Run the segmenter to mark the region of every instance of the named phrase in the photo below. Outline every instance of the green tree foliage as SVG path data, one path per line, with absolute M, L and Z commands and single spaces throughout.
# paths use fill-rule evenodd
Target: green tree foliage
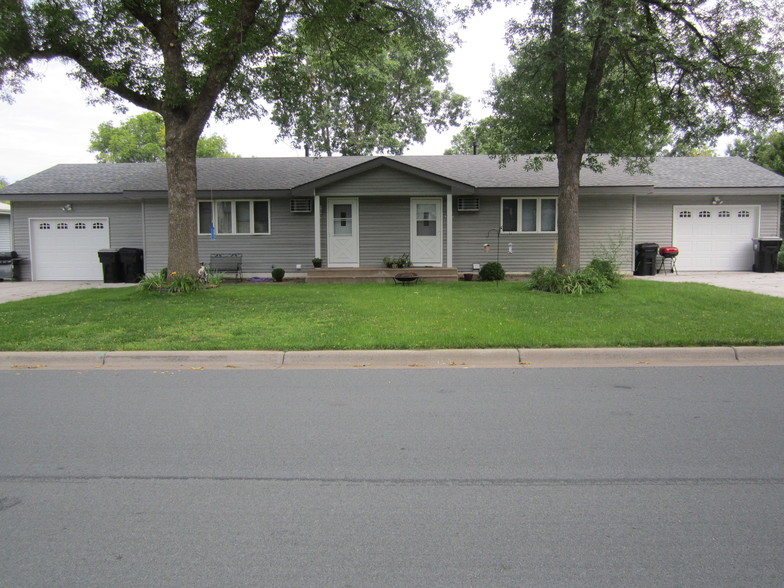
M 682 152 L 714 142 L 718 136 L 782 117 L 782 45 L 778 23 L 782 22 L 781 1 L 754 3 L 743 0 L 708 2 L 701 0 L 536 0 L 527 21 L 510 25 L 511 70 L 495 78 L 492 96 L 498 122 L 505 128 L 503 150 L 508 158 L 518 154 L 556 154 L 559 178 L 558 243 L 557 265 L 562 272 L 579 269 L 579 208 L 580 170 L 586 166 L 597 171 L 624 162 L 628 171 L 644 170 L 665 145 L 674 145 Z M 526 161 L 533 167 L 541 166 L 542 158 L 531 157 Z M 592 154 L 610 154 L 609 160 Z
M 775 131 L 769 134 L 755 133 L 743 139 L 736 139 L 734 143 L 726 152 L 730 155 L 739 156 L 754 162 L 774 172 L 784 175 L 784 131 Z
M 96 153 L 96 160 L 101 163 L 124 163 L 165 161 L 165 131 L 163 119 L 157 113 L 147 112 L 130 118 L 117 126 L 110 122 L 101 123 L 91 134 L 89 151 Z M 236 157 L 228 152 L 225 138 L 216 135 L 199 138 L 196 157 L 203 158 Z
M 444 41 L 434 37 L 421 36 L 413 38 L 396 34 L 394 14 L 372 14 L 371 31 L 387 31 L 390 35 L 387 43 L 370 46 L 359 55 L 353 48 L 353 42 L 338 35 L 352 34 L 350 29 L 335 31 L 323 36 L 301 34 L 291 40 L 291 47 L 272 60 L 272 75 L 264 81 L 263 91 L 274 103 L 270 117 L 280 130 L 280 138 L 291 140 L 296 147 L 305 147 L 313 155 L 364 155 L 383 152 L 400 155 L 412 142 L 424 142 L 428 126 L 440 131 L 457 124 L 466 113 L 467 99 L 455 93 L 447 83 L 447 57 L 451 49 Z M 359 13 L 351 18 L 364 18 Z
M 727 154 L 742 157 L 784 176 L 784 131 L 777 130 L 770 133 L 748 133 L 745 139 L 736 139 L 733 144 L 727 150 Z M 780 231 L 784 236 L 784 196 L 782 196 L 782 201 Z M 779 255 L 779 270 L 784 262 L 784 250 Z
M 444 155 L 467 154 L 473 154 L 476 145 L 476 153 L 481 154 L 498 155 L 504 153 L 504 139 L 502 134 L 505 130 L 497 122 L 495 117 L 487 117 L 476 122 L 468 124 L 452 137 L 451 147 L 444 151 Z
M 350 84 L 332 84 L 338 73 L 354 72 L 358 63 L 376 63 L 378 54 L 396 55 L 404 46 L 414 53 L 430 46 L 443 48 L 444 25 L 427 0 L 151 0 L 3 0 L 0 4 L 0 94 L 9 96 L 31 72 L 30 63 L 36 59 L 63 59 L 76 65 L 74 76 L 99 99 L 132 104 L 161 115 L 164 121 L 169 203 L 169 272 L 195 274 L 198 267 L 196 208 L 196 144 L 211 116 L 226 120 L 266 115 L 264 103 L 297 112 L 307 112 L 310 87 L 302 84 L 303 75 L 342 94 Z M 395 88 L 370 84 L 372 77 L 357 79 L 353 94 L 341 96 L 352 105 L 361 92 L 376 93 L 383 87 L 383 97 L 392 102 L 410 100 L 411 92 L 398 93 Z M 409 76 L 413 84 L 442 71 L 443 64 L 412 60 L 407 64 L 424 77 Z M 364 127 L 351 118 L 351 111 L 341 112 L 346 127 L 360 130 Z M 429 56 L 442 61 L 447 53 L 436 51 Z M 319 59 L 307 58 L 314 50 L 318 47 Z M 402 109 L 414 116 L 418 109 Z

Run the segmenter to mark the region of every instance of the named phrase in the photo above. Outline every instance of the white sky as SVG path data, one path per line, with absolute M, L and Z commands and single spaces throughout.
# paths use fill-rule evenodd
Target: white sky
M 96 157 L 88 151 L 90 133 L 102 122 L 111 121 L 117 123 L 143 111 L 133 108 L 125 115 L 115 113 L 110 105 L 87 105 L 86 94 L 75 81 L 65 76 L 71 67 L 59 62 L 38 63 L 39 79 L 27 81 L 24 93 L 16 96 L 13 104 L 0 103 L 0 175 L 10 182 L 17 181 L 60 163 L 94 163 Z M 489 88 L 492 69 L 506 68 L 508 52 L 504 40 L 505 22 L 516 15 L 520 18 L 523 7 L 498 3 L 487 13 L 473 17 L 459 34 L 463 42 L 451 56 L 450 80 L 455 90 L 472 99 L 471 118 L 478 119 L 491 113 L 481 102 Z M 204 132 L 225 136 L 230 152 L 246 157 L 305 155 L 285 143 L 276 143 L 277 129 L 266 120 L 249 120 L 228 124 L 214 123 Z M 425 143 L 409 147 L 408 154 L 443 154 L 457 128 L 439 135 L 431 131 Z

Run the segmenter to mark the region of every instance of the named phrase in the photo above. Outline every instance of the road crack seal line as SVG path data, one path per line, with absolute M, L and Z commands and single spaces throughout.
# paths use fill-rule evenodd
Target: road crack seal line
M 176 476 L 154 475 L 88 475 L 66 476 L 0 476 L 0 482 L 42 483 L 108 481 L 163 481 L 188 482 L 192 481 L 288 483 L 353 484 L 400 486 L 542 486 L 565 487 L 590 486 L 665 486 L 784 485 L 784 478 L 720 478 L 706 477 L 684 478 L 512 478 L 486 479 L 454 478 L 435 479 L 419 478 L 334 478 L 239 476 Z
M 21 498 L 11 497 L 0 497 L 0 512 L 11 508 L 20 504 L 21 504 L 22 500 Z

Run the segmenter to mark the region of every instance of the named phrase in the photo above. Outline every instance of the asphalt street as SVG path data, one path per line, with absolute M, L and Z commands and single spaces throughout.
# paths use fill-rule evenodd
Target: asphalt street
M 600 369 L 340 370 L 262 370 L 0 371 L 0 586 L 780 586 L 784 581 L 784 436 L 784 366 L 738 366 Z

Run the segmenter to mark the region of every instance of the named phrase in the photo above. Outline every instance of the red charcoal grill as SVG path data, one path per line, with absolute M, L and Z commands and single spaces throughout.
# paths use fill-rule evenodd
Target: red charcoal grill
M 673 272 L 677 275 L 676 263 L 676 258 L 678 255 L 679 251 L 677 247 L 670 246 L 666 246 L 659 249 L 659 254 L 662 259 L 660 266 L 656 273 L 658 273 L 663 269 L 667 260 L 670 260 L 670 272 L 673 273 Z M 665 273 L 666 275 L 666 268 Z

